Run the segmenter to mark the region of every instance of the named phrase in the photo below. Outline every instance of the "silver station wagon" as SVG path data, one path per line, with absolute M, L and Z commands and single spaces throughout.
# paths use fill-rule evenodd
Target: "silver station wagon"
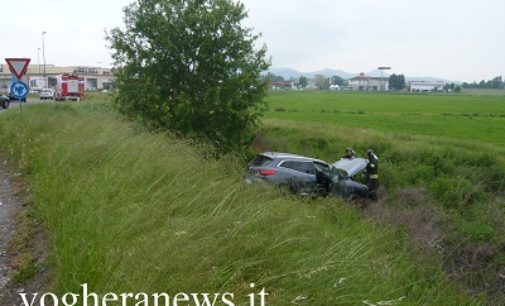
M 344 159 L 338 161 L 333 164 L 329 164 L 321 160 L 294 154 L 274 152 L 259 153 L 248 165 L 245 172 L 245 182 L 249 184 L 257 183 L 261 182 L 288 189 L 295 194 L 314 196 L 325 196 L 329 195 L 347 198 L 360 197 L 364 197 L 368 195 L 368 190 L 367 186 L 353 180 L 354 177 L 366 168 L 368 161 L 362 158 Z

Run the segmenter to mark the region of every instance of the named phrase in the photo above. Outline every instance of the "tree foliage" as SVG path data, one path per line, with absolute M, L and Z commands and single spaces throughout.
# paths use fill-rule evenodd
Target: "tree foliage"
M 283 76 L 272 74 L 274 73 L 269 72 L 268 73 L 265 77 L 270 82 L 284 82 L 285 80 Z
M 471 83 L 466 83 L 466 82 L 462 84 L 463 88 L 479 88 L 500 89 L 505 89 L 505 83 L 502 76 L 497 76 L 492 79 L 487 81 L 483 80 L 482 80 L 478 83 L 475 82 Z
M 328 90 L 330 85 L 329 80 L 330 79 L 325 77 L 325 76 L 319 74 L 314 76 L 314 81 L 316 85 L 318 90 Z
M 389 78 L 389 88 L 392 90 L 401 90 L 405 88 L 405 78 L 403 74 L 392 74 Z
M 342 78 L 336 75 L 331 77 L 331 83 L 330 81 L 331 85 L 333 85 L 344 86 L 345 84 L 345 80 Z
M 267 88 L 267 81 L 260 78 L 260 73 L 268 68 L 270 62 L 266 58 L 266 47 L 254 48 L 259 36 L 251 29 L 240 24 L 247 15 L 243 4 L 229 0 L 138 0 L 124 9 L 124 29 L 114 28 L 107 37 L 115 60 L 118 93 L 115 99 L 115 105 L 123 114 L 139 119 L 153 127 L 172 130 L 185 136 L 203 138 L 211 141 L 221 153 L 242 148 L 252 141 L 253 131 L 262 113 L 262 101 Z
M 304 76 L 300 76 L 298 80 L 298 82 L 299 86 L 303 88 L 307 87 L 308 83 L 308 79 Z

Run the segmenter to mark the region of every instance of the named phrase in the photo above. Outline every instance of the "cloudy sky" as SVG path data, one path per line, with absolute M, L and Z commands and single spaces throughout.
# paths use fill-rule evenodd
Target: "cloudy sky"
M 498 75 L 505 75 L 505 0 L 428 0 L 416 1 L 394 0 L 362 0 L 358 1 L 324 0 L 242 0 L 249 12 L 249 18 L 244 22 L 263 34 L 261 41 L 267 45 L 274 67 L 288 67 L 306 72 L 322 69 L 339 69 L 350 72 L 370 71 L 379 66 L 392 66 L 392 71 L 412 76 L 434 76 L 452 80 L 469 81 L 488 79 Z M 104 38 L 104 30 L 122 25 L 122 8 L 133 0 L 20 0 L 2 2 L 0 57 L 31 57 L 34 64 L 38 62 L 38 48 L 42 48 L 42 31 L 47 31 L 45 38 L 46 63 L 60 65 L 75 65 L 110 66 L 111 60 Z M 42 50 L 40 50 L 40 62 L 42 62 Z

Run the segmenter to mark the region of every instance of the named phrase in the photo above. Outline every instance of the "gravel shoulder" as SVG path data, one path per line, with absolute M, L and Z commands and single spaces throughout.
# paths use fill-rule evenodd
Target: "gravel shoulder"
M 14 231 L 15 217 L 21 206 L 21 200 L 13 194 L 13 185 L 11 181 L 11 176 L 14 172 L 9 167 L 4 159 L 0 157 L 0 305 L 13 305 L 13 300 L 9 285 L 12 272 L 10 266 L 11 257 L 8 251 L 9 242 Z

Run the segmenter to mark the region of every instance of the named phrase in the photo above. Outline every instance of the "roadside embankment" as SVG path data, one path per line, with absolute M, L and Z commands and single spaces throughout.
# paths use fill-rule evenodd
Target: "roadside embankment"
M 118 117 L 106 103 L 85 103 L 76 104 L 51 104 L 26 107 L 22 113 L 11 110 L 0 115 L 0 141 L 5 154 L 16 163 L 30 185 L 33 214 L 48 233 L 48 269 L 52 272 L 48 289 L 61 295 L 67 292 L 78 292 L 84 282 L 95 292 L 153 292 L 233 293 L 236 306 L 246 304 L 251 282 L 269 293 L 266 305 L 333 305 L 383 304 L 426 305 L 480 305 L 479 301 L 462 293 L 445 275 L 439 258 L 424 259 L 412 250 L 406 233 L 362 219 L 355 210 L 334 199 L 310 200 L 282 196 L 274 190 L 243 186 L 241 179 L 243 164 L 232 157 L 215 160 L 202 158 L 201 149 L 163 134 L 150 133 Z

